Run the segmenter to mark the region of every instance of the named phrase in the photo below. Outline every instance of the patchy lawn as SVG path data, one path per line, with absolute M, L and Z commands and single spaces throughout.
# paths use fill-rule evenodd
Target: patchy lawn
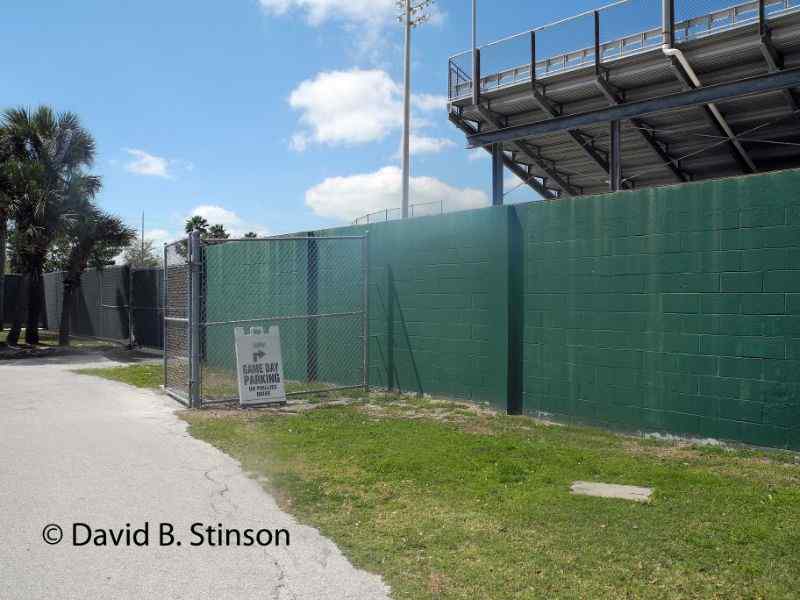
M 75 370 L 76 373 L 100 377 L 128 384 L 138 388 L 157 389 L 163 384 L 164 378 L 163 364 L 157 363 L 146 363 L 121 367 L 91 368 Z
M 796 598 L 800 567 L 800 460 L 792 453 L 704 447 L 621 436 L 590 428 L 547 425 L 528 418 L 499 416 L 466 404 L 374 394 L 349 406 L 326 407 L 294 415 L 268 411 L 198 411 L 182 413 L 195 437 L 208 441 L 242 462 L 244 470 L 266 477 L 268 487 L 290 511 L 334 540 L 358 566 L 383 575 L 398 599 L 665 598 Z M 575 480 L 653 486 L 656 494 L 650 504 L 572 496 L 568 489 Z M 150 382 L 158 386 L 160 372 Z
M 75 370 L 76 373 L 97 376 L 122 382 L 141 388 L 159 389 L 164 383 L 163 364 L 147 363 L 121 367 L 96 368 Z M 330 385 L 286 382 L 286 393 L 311 392 L 313 395 L 303 397 L 310 403 L 317 403 L 321 401 L 343 398 L 356 399 L 365 397 L 366 393 L 361 389 L 330 391 Z M 213 400 L 225 400 L 238 397 L 238 388 L 235 379 L 231 379 L 231 374 L 212 373 L 208 378 L 208 372 L 204 372 L 204 378 L 203 390 L 207 397 Z

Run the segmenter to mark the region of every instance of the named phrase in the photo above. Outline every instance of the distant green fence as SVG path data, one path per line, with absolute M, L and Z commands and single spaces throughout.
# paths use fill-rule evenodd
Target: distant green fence
M 163 277 L 161 269 L 131 269 L 126 266 L 87 270 L 81 274 L 81 281 L 70 319 L 72 335 L 113 340 L 157 349 L 163 346 L 163 334 L 161 314 L 161 282 Z M 51 272 L 44 275 L 46 321 L 51 329 L 57 329 L 61 320 L 64 276 L 63 272 Z
M 19 287 L 21 283 L 22 277 L 16 274 L 8 274 L 4 276 L 4 291 L 3 314 L 0 314 L 0 322 L 4 325 L 10 325 L 13 319 L 14 310 L 18 301 Z M 24 306 L 22 314 L 22 321 L 26 321 L 27 310 L 27 306 Z

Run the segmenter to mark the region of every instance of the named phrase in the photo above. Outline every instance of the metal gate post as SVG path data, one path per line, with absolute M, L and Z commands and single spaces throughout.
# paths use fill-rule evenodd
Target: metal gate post
M 362 242 L 362 258 L 363 280 L 363 312 L 362 323 L 363 345 L 363 375 L 364 391 L 369 393 L 369 344 L 370 340 L 369 335 L 369 276 L 369 241 L 368 232 L 365 232 Z
M 133 295 L 134 277 L 133 268 L 129 265 L 127 266 L 128 274 L 128 284 L 127 303 L 128 307 L 129 347 L 132 351 L 134 347 L 134 317 L 135 319 L 133 304 Z
M 97 328 L 96 337 L 102 338 L 103 326 L 102 327 L 103 315 L 102 303 L 103 295 L 103 272 L 101 268 L 96 271 L 97 275 L 97 301 Z
M 163 254 L 163 262 L 161 300 L 162 308 L 161 312 L 163 365 L 164 373 L 164 389 L 166 390 L 168 386 L 167 371 L 168 364 L 167 359 L 167 298 L 168 270 L 167 255 L 168 247 L 165 242 Z
M 197 408 L 201 407 L 200 388 L 200 278 L 201 249 L 200 232 L 196 230 L 191 233 L 189 243 L 190 249 L 189 272 L 190 283 L 189 290 L 189 318 L 190 380 L 189 399 L 191 408 Z

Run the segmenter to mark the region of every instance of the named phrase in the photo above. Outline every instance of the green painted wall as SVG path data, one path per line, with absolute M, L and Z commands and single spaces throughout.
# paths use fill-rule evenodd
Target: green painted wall
M 644 429 L 725 439 L 770 446 L 800 449 L 800 171 L 778 173 L 549 203 L 528 204 L 516 208 L 524 234 L 524 411 L 538 412 L 630 430 Z
M 370 383 L 375 386 L 464 398 L 530 414 L 546 413 L 561 420 L 589 422 L 619 429 L 657 431 L 800 449 L 800 170 L 601 196 L 477 210 L 432 217 L 315 232 L 317 236 L 369 234 Z M 308 248 L 297 248 L 290 259 L 252 255 L 258 245 L 229 244 L 208 249 L 209 319 L 248 318 L 273 302 L 304 303 Z M 353 323 L 330 322 L 318 328 L 319 365 L 326 378 L 349 381 L 354 373 L 337 365 L 337 350 L 351 354 L 346 345 L 354 338 Z M 338 265 L 358 262 L 321 251 L 318 256 L 320 311 L 337 311 L 351 303 L 337 287 L 349 282 Z M 307 328 L 297 333 L 292 368 L 300 374 L 307 358 L 302 353 Z M 232 328 L 223 325 L 215 333 L 219 343 L 232 348 Z M 217 356 L 209 342 L 209 362 L 228 367 L 232 354 Z M 294 280 L 279 298 L 265 291 Z
M 508 351 L 509 269 L 508 248 L 509 210 L 505 208 L 489 208 L 479 210 L 335 230 L 339 233 L 369 232 L 370 358 L 370 384 L 377 386 L 428 394 L 439 394 L 488 403 L 504 410 L 508 395 Z

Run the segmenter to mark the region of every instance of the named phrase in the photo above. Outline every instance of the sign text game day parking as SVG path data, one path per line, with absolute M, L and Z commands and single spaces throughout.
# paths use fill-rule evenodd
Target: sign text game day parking
M 242 327 L 235 330 L 235 347 L 237 363 L 240 406 L 253 406 L 286 402 L 286 396 L 283 375 L 283 367 L 279 327 L 273 325 L 265 335 L 262 328 L 251 328 L 248 336 Z

